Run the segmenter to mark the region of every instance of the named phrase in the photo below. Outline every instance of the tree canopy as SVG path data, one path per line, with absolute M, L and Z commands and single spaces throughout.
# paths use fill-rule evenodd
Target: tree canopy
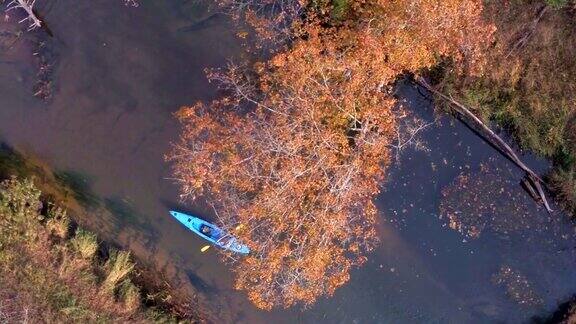
M 444 58 L 451 58 L 460 72 L 481 74 L 484 67 L 483 48 L 489 45 L 495 28 L 482 20 L 482 2 L 478 0 L 458 0 L 438 1 L 426 0 L 372 1 L 338 3 L 294 2 L 288 8 L 298 7 L 299 15 L 288 14 L 290 22 L 282 22 L 290 32 L 290 44 L 267 61 L 253 64 L 231 64 L 227 69 L 209 72 L 209 78 L 221 86 L 224 96 L 215 101 L 182 108 L 177 115 L 183 126 L 181 138 L 167 158 L 174 162 L 174 175 L 182 187 L 182 196 L 191 200 L 204 195 L 214 205 L 221 225 L 251 247 L 251 255 L 235 261 L 236 287 L 245 291 L 257 306 L 265 309 L 312 303 L 321 295 L 330 295 L 348 280 L 351 267 L 364 263 L 366 253 L 376 246 L 377 210 L 372 202 L 384 178 L 402 109 L 392 95 L 391 86 L 399 76 L 432 67 Z M 245 12 L 257 27 L 278 23 L 264 12 L 271 3 L 250 3 Z

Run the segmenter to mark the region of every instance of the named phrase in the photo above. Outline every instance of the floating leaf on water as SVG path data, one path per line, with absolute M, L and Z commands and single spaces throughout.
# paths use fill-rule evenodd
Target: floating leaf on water
M 526 306 L 535 306 L 539 305 L 543 302 L 539 295 L 536 292 L 527 278 L 523 274 L 516 270 L 515 270 L 508 266 L 502 266 L 497 273 L 493 275 L 492 279 L 494 283 L 505 288 L 507 296 L 519 304 Z
M 478 238 L 486 228 L 500 234 L 505 234 L 529 229 L 539 221 L 538 212 L 538 207 L 521 188 L 518 181 L 512 177 L 510 173 L 498 168 L 482 165 L 479 172 L 464 171 L 455 179 L 453 183 L 442 190 L 442 200 L 440 206 L 440 218 L 445 219 L 449 227 L 470 238 Z

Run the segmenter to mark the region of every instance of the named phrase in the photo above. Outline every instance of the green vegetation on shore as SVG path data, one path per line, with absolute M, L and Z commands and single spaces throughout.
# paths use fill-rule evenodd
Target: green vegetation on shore
M 19 179 L 14 177 L 0 183 L 0 288 L 0 319 L 5 318 L 10 322 L 26 320 L 36 322 L 88 321 L 92 322 L 125 321 L 131 320 L 146 321 L 177 322 L 178 318 L 153 307 L 146 307 L 140 288 L 133 281 L 137 274 L 134 263 L 129 252 L 112 249 L 107 250 L 99 244 L 96 235 L 80 228 L 74 228 L 65 210 L 47 201 L 43 201 L 41 192 L 30 179 Z M 15 296 L 14 298 L 1 297 L 5 295 Z
M 129 321 L 144 322 L 199 322 L 198 311 L 186 305 L 186 300 L 175 300 L 173 293 L 163 279 L 162 275 L 135 262 L 130 252 L 114 248 L 98 240 L 96 235 L 76 225 L 64 207 L 55 203 L 56 192 L 60 189 L 56 181 L 49 181 L 50 177 L 39 167 L 7 147 L 3 146 L 0 153 L 0 322 L 125 322 Z
M 485 18 L 496 25 L 497 29 L 495 44 L 488 53 L 491 66 L 482 76 L 456 76 L 450 73 L 446 73 L 441 83 L 444 92 L 454 96 L 467 105 L 475 109 L 476 113 L 484 119 L 493 121 L 510 132 L 522 148 L 532 151 L 553 161 L 554 169 L 548 178 L 551 188 L 569 211 L 576 212 L 576 87 L 576 75 L 576 20 L 573 1 L 564 0 L 546 1 L 513 1 L 504 5 L 500 2 L 485 1 Z

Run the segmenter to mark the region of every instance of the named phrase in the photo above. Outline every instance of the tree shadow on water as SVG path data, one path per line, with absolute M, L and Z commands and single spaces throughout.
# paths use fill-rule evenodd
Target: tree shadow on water
M 94 209 L 100 206 L 101 201 L 91 188 L 94 180 L 87 175 L 77 171 L 69 170 L 58 170 L 54 172 L 54 176 L 59 183 L 71 193 L 76 200 L 87 209 Z
M 28 174 L 24 157 L 6 143 L 0 141 L 0 179 L 6 178 L 11 175 L 15 175 L 20 177 Z
M 206 295 L 218 295 L 219 291 L 215 286 L 210 284 L 199 276 L 192 270 L 186 270 L 185 272 L 187 277 L 188 277 L 190 284 L 199 292 Z
M 153 249 L 155 246 L 160 234 L 150 222 L 147 216 L 137 211 L 130 203 L 123 199 L 118 197 L 110 197 L 104 199 L 104 207 L 112 214 L 115 227 L 118 233 L 124 228 L 129 227 L 137 231 L 146 241 L 142 243 L 149 249 Z
M 186 204 L 181 202 L 175 202 L 171 200 L 161 199 L 160 203 L 166 208 L 167 212 L 171 210 L 177 211 L 195 216 L 203 219 L 210 222 L 216 222 L 217 218 L 214 214 L 212 207 L 205 203 L 197 202 L 192 206 Z M 161 220 L 167 219 L 166 217 Z

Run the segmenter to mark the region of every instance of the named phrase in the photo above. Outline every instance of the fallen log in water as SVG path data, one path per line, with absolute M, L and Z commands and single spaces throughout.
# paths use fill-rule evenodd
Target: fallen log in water
M 542 203 L 542 198 L 541 200 L 540 196 L 535 189 L 535 188 L 531 181 L 526 177 L 524 177 L 521 181 L 520 183 L 522 187 L 526 190 L 533 199 L 539 203 Z
M 512 148 L 499 136 L 487 126 L 474 114 L 464 105 L 451 97 L 440 92 L 430 85 L 421 76 L 416 76 L 414 81 L 419 85 L 446 101 L 451 105 L 456 112 L 468 119 L 472 120 L 476 127 L 471 128 L 478 130 L 491 143 L 527 174 L 528 180 L 528 184 L 532 185 L 535 192 L 537 192 L 541 199 L 543 204 L 548 212 L 552 214 L 552 210 L 546 198 L 542 185 L 546 186 L 546 184 L 536 173 L 523 163 Z

